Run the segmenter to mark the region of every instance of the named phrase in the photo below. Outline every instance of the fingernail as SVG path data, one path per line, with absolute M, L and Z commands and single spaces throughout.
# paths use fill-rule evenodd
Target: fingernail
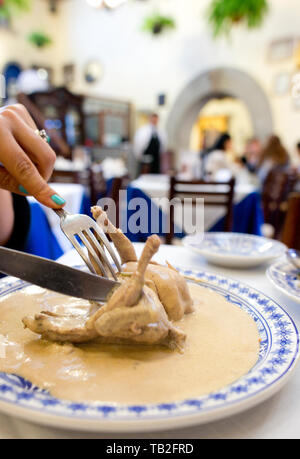
M 19 190 L 19 191 L 25 194 L 28 194 L 27 190 L 21 185 L 20 184 L 18 188 Z
M 65 204 L 66 201 L 63 198 L 56 194 L 55 194 L 51 196 L 52 201 L 56 204 L 59 205 L 61 205 Z

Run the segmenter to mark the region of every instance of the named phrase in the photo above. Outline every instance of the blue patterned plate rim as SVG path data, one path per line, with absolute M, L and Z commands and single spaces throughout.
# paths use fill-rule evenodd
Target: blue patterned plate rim
M 229 301 L 249 313 L 257 324 L 260 336 L 260 349 L 258 362 L 248 373 L 235 382 L 212 393 L 198 397 L 166 403 L 143 405 L 123 405 L 112 402 L 79 403 L 61 399 L 57 399 L 47 392 L 16 375 L 0 373 L 0 410 L 9 413 L 15 410 L 15 415 L 27 419 L 60 427 L 70 426 L 85 431 L 85 423 L 88 430 L 109 431 L 114 430 L 116 425 L 119 431 L 141 430 L 149 428 L 149 422 L 153 430 L 164 428 L 171 425 L 187 425 L 198 424 L 230 415 L 248 408 L 268 398 L 281 388 L 294 369 L 299 357 L 299 334 L 295 323 L 286 311 L 272 299 L 252 287 L 233 279 L 205 271 L 185 270 L 179 269 L 186 276 L 190 276 L 204 287 L 217 291 Z M 8 277 L 0 280 L 0 297 L 25 288 L 29 284 L 14 278 Z
M 272 283 L 275 287 L 295 301 L 300 302 L 300 278 L 299 274 L 293 265 L 286 261 L 281 260 L 273 264 L 268 268 L 267 272 L 267 276 Z
M 274 258 L 283 254 L 287 249 L 286 245 L 281 242 L 261 236 L 243 233 L 223 232 L 206 232 L 204 235 L 198 234 L 187 236 L 182 240 L 185 246 L 197 249 L 200 252 L 202 252 L 212 256 L 236 258 L 236 259 L 251 258 Z M 264 244 L 269 244 L 270 248 L 264 252 L 253 249 L 253 244 L 256 246 L 261 246 Z M 244 251 L 240 253 L 235 252 L 238 249 L 237 242 L 244 244 Z M 223 245 L 227 242 L 228 246 Z M 252 244 L 252 247 L 247 244 Z

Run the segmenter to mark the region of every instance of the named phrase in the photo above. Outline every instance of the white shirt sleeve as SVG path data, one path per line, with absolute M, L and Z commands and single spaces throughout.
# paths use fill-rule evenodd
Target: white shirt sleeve
M 215 176 L 218 171 L 222 169 L 230 169 L 230 165 L 228 161 L 227 160 L 226 155 L 223 151 L 217 150 L 212 152 L 208 155 L 206 162 L 206 166 L 205 168 L 207 173 L 212 174 L 210 175 Z
M 133 151 L 137 159 L 141 158 L 144 151 L 148 145 L 150 141 L 151 135 L 151 128 L 149 125 L 145 125 L 138 129 L 134 137 L 133 146 Z

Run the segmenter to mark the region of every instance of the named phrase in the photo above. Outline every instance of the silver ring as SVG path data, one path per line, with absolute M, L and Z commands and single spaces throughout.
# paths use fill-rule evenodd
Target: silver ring
M 39 131 L 38 129 L 34 131 L 36 135 L 37 135 L 42 138 L 42 139 L 48 143 L 49 141 L 49 137 L 44 129 L 40 130 Z

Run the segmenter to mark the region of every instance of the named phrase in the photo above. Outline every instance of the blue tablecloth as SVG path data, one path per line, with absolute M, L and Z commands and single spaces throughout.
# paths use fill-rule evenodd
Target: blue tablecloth
M 261 202 L 261 195 L 257 192 L 251 193 L 238 203 L 234 205 L 233 210 L 233 225 L 232 232 L 244 233 L 262 236 L 262 226 L 264 222 L 264 217 Z M 224 231 L 224 218 L 216 223 L 209 231 Z
M 136 234 L 127 227 L 125 232 L 128 238 L 133 242 L 142 242 L 146 240 L 148 236 L 155 233 L 162 237 L 166 235 L 163 231 L 164 223 L 168 217 L 154 203 L 148 195 L 138 188 L 128 186 L 127 192 L 127 223 L 137 210 L 140 215 L 136 225 L 143 227 L 142 222 L 149 228 L 151 228 L 151 214 L 157 221 L 156 227 L 159 229 L 155 232 L 147 231 L 142 231 Z M 233 214 L 233 225 L 232 232 L 246 233 L 256 235 L 261 235 L 261 228 L 264 221 L 263 213 L 261 203 L 261 195 L 257 192 L 252 192 L 241 201 L 234 205 Z M 128 209 L 129 201 L 135 198 L 143 198 L 147 204 L 143 210 L 135 209 L 132 210 Z M 224 231 L 224 218 L 221 218 L 214 226 L 209 229 L 209 231 Z M 184 237 L 185 233 L 181 230 L 175 227 L 175 237 L 180 238 Z
M 25 250 L 28 253 L 50 259 L 55 260 L 63 255 L 63 251 L 51 229 L 47 217 L 38 201 L 33 203 L 30 203 L 31 215 L 31 219 L 30 228 Z M 91 202 L 89 197 L 84 194 L 80 209 L 80 213 L 90 215 Z

